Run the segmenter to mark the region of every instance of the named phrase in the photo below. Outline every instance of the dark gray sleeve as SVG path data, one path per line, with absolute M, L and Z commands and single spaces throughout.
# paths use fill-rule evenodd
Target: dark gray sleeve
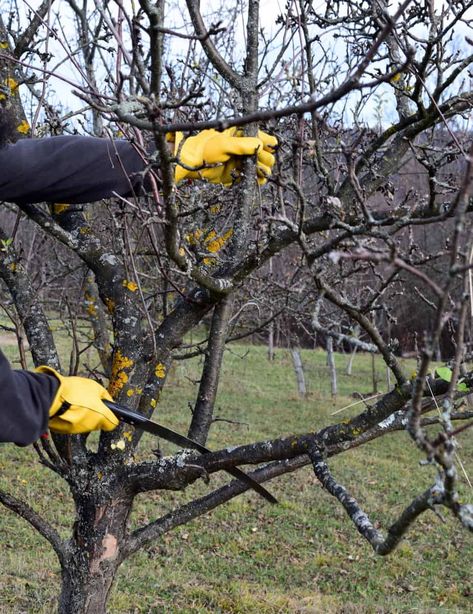
M 39 436 L 47 431 L 48 423 L 49 409 L 59 385 L 58 380 L 53 376 L 25 371 L 18 371 L 12 370 L 4 354 L 0 350 L 0 442 L 11 442 L 21 445 L 27 445 L 37 440 Z
M 113 140 L 101 138 L 74 136 L 59 136 L 40 139 L 24 139 L 0 149 L 0 201 L 28 204 L 41 202 L 77 204 L 91 202 L 111 197 L 115 194 L 126 197 L 143 192 L 145 163 L 132 144 L 124 140 Z

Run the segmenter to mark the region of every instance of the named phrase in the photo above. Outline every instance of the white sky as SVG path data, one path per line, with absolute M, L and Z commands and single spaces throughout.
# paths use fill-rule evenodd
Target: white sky
M 71 108 L 80 108 L 84 104 L 71 95 L 72 83 L 79 81 L 79 75 L 69 62 L 64 60 L 67 54 L 67 43 L 63 47 L 56 41 L 50 38 L 48 42 L 49 50 L 54 56 L 48 66 L 49 71 L 53 69 L 58 73 L 62 75 L 71 83 L 63 82 L 54 78 L 49 79 L 48 86 L 48 98 L 55 103 L 60 102 L 64 109 Z M 270 41 L 279 28 L 275 23 L 276 16 L 284 11 L 286 0 L 260 0 L 261 25 Z M 372 123 L 377 111 L 384 114 L 383 122 L 388 123 L 393 121 L 393 109 L 383 102 L 383 98 L 390 94 L 390 86 L 385 86 L 372 96 L 370 104 L 364 110 L 365 115 Z M 207 25 L 225 17 L 222 6 L 227 8 L 233 4 L 227 0 L 201 0 L 201 9 Z M 53 3 L 53 14 L 61 11 L 61 22 L 64 29 L 64 39 L 71 39 L 71 49 L 75 50 L 75 43 L 71 34 L 73 30 L 71 17 L 65 17 L 67 6 L 66 2 L 57 1 Z M 171 11 L 168 24 L 173 27 L 183 27 L 183 19 L 187 21 L 187 13 L 184 0 L 174 0 L 180 9 Z M 241 11 L 237 11 L 234 22 L 237 27 L 236 40 L 233 51 L 237 55 L 238 46 L 243 47 L 245 18 Z M 28 7 L 35 8 L 40 5 L 41 0 L 17 0 L 17 5 L 26 14 Z M 333 37 L 326 39 L 325 45 L 342 57 L 340 38 L 337 42 Z M 187 42 L 181 40 L 173 43 L 172 53 L 174 57 L 179 53 L 185 54 L 187 47 Z M 324 11 L 326 4 L 324 0 L 313 0 L 314 8 Z M 0 7 L 4 16 L 9 5 L 9 0 L 0 0 Z M 136 0 L 122 0 L 125 8 L 137 5 Z M 300 43 L 297 37 L 291 49 L 292 54 L 296 54 Z M 390 12 L 394 12 L 399 4 L 399 0 L 393 0 Z M 54 16 L 51 21 L 51 26 L 59 27 L 58 20 Z M 447 0 L 436 0 L 438 10 Z M 269 55 L 270 60 L 275 57 L 275 52 Z M 172 5 L 172 0 L 168 0 L 168 5 Z M 240 0 L 236 6 L 241 6 Z M 237 44 L 240 39 L 241 45 Z M 113 40 L 110 45 L 114 44 Z

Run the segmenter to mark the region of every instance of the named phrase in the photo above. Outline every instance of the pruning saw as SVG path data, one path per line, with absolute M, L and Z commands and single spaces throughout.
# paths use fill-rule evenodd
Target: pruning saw
M 194 449 L 203 454 L 211 453 L 211 450 L 197 442 L 166 427 L 153 421 L 138 413 L 131 410 L 127 407 L 110 401 L 104 401 L 108 408 L 122 421 L 144 431 L 162 438 L 167 441 L 182 447 Z M 273 504 L 278 503 L 277 499 L 259 483 L 241 470 L 236 467 L 224 469 L 225 471 L 250 487 L 269 502 Z

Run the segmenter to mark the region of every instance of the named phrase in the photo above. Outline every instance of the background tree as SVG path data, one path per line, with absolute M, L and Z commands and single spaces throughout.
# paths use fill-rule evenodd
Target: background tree
M 456 2 L 440 8 L 407 0 L 395 9 L 383 0 L 332 1 L 319 10 L 303 0 L 289 1 L 270 35 L 261 29 L 259 0 L 235 4 L 214 14 L 202 15 L 197 0 L 175 5 L 141 0 L 134 9 L 119 2 L 48 2 L 29 12 L 28 28 L 14 9 L 5 14 L 0 37 L 4 105 L 16 105 L 19 135 L 28 130 L 20 114 L 26 112 L 32 134 L 75 132 L 120 136 L 133 140 L 147 162 L 156 187 L 147 199 L 118 200 L 98 206 L 38 205 L 10 206 L 2 216 L 0 274 L 11 297 L 14 318 L 25 331 L 34 363 L 62 366 L 48 319 L 50 300 L 68 320 L 75 351 L 63 371 L 83 369 L 105 382 L 114 397 L 149 417 L 159 408 L 159 397 L 174 358 L 203 353 L 203 366 L 188 433 L 203 444 L 211 430 L 225 342 L 249 303 L 259 303 L 262 316 L 248 322 L 254 330 L 273 321 L 276 314 L 311 333 L 321 330 L 338 342 L 381 353 L 395 386 L 355 418 L 306 434 L 227 448 L 203 456 L 187 449 L 166 457 L 135 459 L 142 434 L 125 425 L 111 433 L 102 433 L 96 449 L 83 437 L 44 439 L 34 447 L 42 463 L 67 481 L 77 514 L 74 529 L 67 541 L 26 503 L 2 491 L 0 501 L 30 522 L 53 546 L 62 568 L 61 612 L 103 612 L 117 568 L 128 557 L 176 527 L 212 510 L 248 488 L 238 480 L 215 489 L 131 531 L 128 527 L 134 498 L 140 493 L 185 488 L 197 480 L 244 463 L 256 466 L 250 475 L 262 482 L 312 463 L 316 478 L 342 505 L 360 533 L 380 555 L 390 553 L 419 514 L 438 505 L 449 509 L 468 531 L 472 528 L 471 505 L 459 503 L 456 488 L 454 420 L 471 417 L 455 407 L 459 378 L 466 378 L 464 330 L 469 307 L 471 162 L 467 121 L 473 102 L 467 76 L 472 57 L 468 36 L 470 2 Z M 328 458 L 394 430 L 405 428 L 438 472 L 434 485 L 408 503 L 384 536 L 348 491 L 329 473 Z M 173 167 L 180 152 L 170 153 L 166 134 L 238 126 L 249 136 L 259 127 L 277 133 L 280 143 L 277 166 L 268 186 L 261 189 L 255 178 L 255 159 L 245 159 L 232 189 L 199 183 L 174 186 Z M 394 303 L 408 292 L 427 305 L 417 331 L 419 366 L 415 379 L 402 371 L 397 355 L 402 349 L 392 336 Z M 450 322 L 451 370 L 440 378 L 429 378 L 430 364 Z M 58 104 L 54 89 L 57 75 L 82 103 L 69 108 Z M 398 173 L 414 162 L 424 168 L 424 178 L 415 185 L 397 184 Z M 441 428 L 425 430 L 422 414 L 442 404 Z M 189 344 L 186 337 L 205 318 L 209 328 L 204 342 Z M 29 258 L 26 240 L 33 235 L 45 257 L 41 265 Z M 100 353 L 94 364 L 81 365 L 81 353 L 92 343 Z M 438 240 L 418 246 L 417 233 L 439 227 Z M 89 318 L 94 337 L 82 338 L 77 322 Z M 463 176 L 446 171 L 457 160 Z

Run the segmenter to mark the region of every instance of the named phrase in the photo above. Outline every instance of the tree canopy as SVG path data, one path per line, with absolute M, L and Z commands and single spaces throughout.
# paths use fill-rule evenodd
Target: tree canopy
M 55 548 L 63 572 L 60 612 L 103 612 L 117 568 L 126 558 L 174 528 L 226 502 L 249 488 L 238 479 L 214 489 L 210 480 L 207 493 L 132 531 L 128 525 L 133 501 L 139 493 L 186 488 L 195 481 L 241 465 L 253 465 L 251 476 L 262 483 L 311 463 L 314 474 L 377 554 L 391 553 L 420 513 L 443 506 L 468 530 L 473 528 L 472 504 L 458 500 L 455 435 L 470 426 L 471 413 L 460 404 L 470 385 L 469 358 L 471 335 L 471 108 L 471 2 L 446 3 L 374 0 L 330 0 L 317 7 L 305 0 L 289 0 L 280 15 L 258 0 L 229 3 L 142 1 L 136 3 L 45 0 L 34 7 L 4 2 L 0 28 L 0 104 L 15 111 L 17 138 L 78 133 L 133 141 L 146 162 L 148 179 L 154 185 L 147 196 L 78 206 L 67 204 L 4 205 L 0 221 L 0 271 L 8 312 L 27 338 L 34 362 L 74 373 L 85 371 L 80 358 L 85 344 L 97 348 L 97 363 L 87 365 L 87 374 L 106 383 L 115 399 L 150 417 L 166 418 L 158 402 L 173 362 L 201 354 L 203 366 L 186 434 L 204 445 L 212 427 L 220 373 L 226 342 L 249 335 L 281 339 L 290 346 L 332 340 L 344 351 L 356 349 L 381 354 L 392 379 L 392 387 L 356 416 L 314 432 L 311 424 L 305 433 L 228 447 L 203 455 L 188 449 L 163 458 L 134 459 L 143 433 L 125 425 L 111 433 L 102 433 L 96 451 L 84 437 L 55 437 L 34 445 L 41 463 L 67 481 L 76 510 L 76 526 L 68 541 L 24 502 L 0 491 L 0 501 L 30 522 Z M 437 473 L 433 485 L 410 500 L 388 528 L 378 529 L 360 504 L 330 471 L 330 458 L 395 430 L 405 430 Z M 181 153 L 168 145 L 181 130 L 185 138 L 205 129 L 223 130 L 235 126 L 250 137 L 260 129 L 278 137 L 277 162 L 265 186 L 257 184 L 255 156 L 246 157 L 233 172 L 231 188 L 195 181 L 174 182 L 174 169 Z M 68 323 L 75 344 L 68 366 L 61 356 L 48 319 L 59 311 Z M 398 357 L 414 350 L 419 360 L 415 374 L 405 373 Z M 84 342 L 77 331 L 77 319 L 87 320 L 94 334 Z M 195 343 L 188 334 L 204 321 L 205 330 Z M 449 365 L 435 372 L 431 361 L 441 356 Z M 405 334 L 407 313 L 414 323 Z

